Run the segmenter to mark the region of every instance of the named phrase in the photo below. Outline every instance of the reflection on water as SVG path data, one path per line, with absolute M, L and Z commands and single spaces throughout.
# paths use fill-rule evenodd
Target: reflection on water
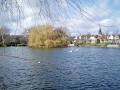
M 9 47 L 5 48 L 0 48 L 0 55 L 4 54 L 18 57 L 22 57 L 20 58 L 10 57 L 0 56 L 0 90 L 120 90 L 120 58 L 120 49 L 97 48 L 66 48 L 46 49 L 33 49 L 25 47 Z M 26 59 L 21 59 L 24 58 Z

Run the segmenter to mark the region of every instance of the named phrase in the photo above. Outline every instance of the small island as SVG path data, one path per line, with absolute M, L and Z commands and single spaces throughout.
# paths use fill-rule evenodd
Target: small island
M 62 29 L 64 28 L 56 28 L 51 25 L 41 25 L 43 26 L 39 26 L 31 28 L 28 36 L 28 45 L 29 47 L 38 48 L 52 48 L 63 47 L 67 47 L 69 43 L 69 39 L 67 34 L 66 34 L 65 30 Z

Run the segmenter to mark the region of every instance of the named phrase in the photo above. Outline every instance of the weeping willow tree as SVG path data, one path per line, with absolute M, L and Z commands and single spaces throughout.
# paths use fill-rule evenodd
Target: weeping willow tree
M 29 32 L 28 45 L 29 47 L 42 48 L 49 48 L 60 47 L 64 47 L 68 46 L 69 43 L 67 34 L 61 29 L 63 28 L 54 28 L 53 26 L 49 25 L 44 25 L 40 26 L 31 28 L 31 31 Z
M 40 23 L 39 21 L 39 24 L 43 24 L 43 23 L 42 19 L 43 21 L 43 18 L 47 19 L 45 20 L 48 24 L 48 22 L 52 22 L 53 23 L 57 20 L 62 17 L 63 20 L 67 17 L 71 18 L 70 11 L 71 8 L 74 8 L 76 12 L 78 8 L 79 9 L 80 6 L 79 3 L 78 4 L 76 0 L 74 3 L 74 0 L 0 0 L 0 11 L 1 11 L 0 15 L 0 19 L 3 23 L 3 24 L 7 22 L 8 20 L 13 21 L 18 24 L 23 23 L 22 20 L 23 19 L 27 18 L 28 17 L 34 17 L 32 18 L 36 19 L 36 23 L 38 23 L 38 22 L 37 21 L 39 16 Z M 37 16 L 37 20 L 36 18 Z M 28 21 L 27 23 L 29 23 Z M 6 18 L 3 18 L 4 17 Z
M 13 25 L 17 24 L 19 28 L 20 25 L 21 27 L 22 28 L 31 22 L 28 21 L 31 21 L 33 19 L 36 21 L 31 23 L 34 25 L 32 25 L 24 28 L 26 31 L 29 28 L 34 26 L 34 29 L 33 27 L 31 31 L 30 29 L 29 40 L 29 44 L 27 44 L 31 47 L 58 47 L 67 46 L 68 42 L 65 40 L 67 40 L 65 36 L 66 36 L 65 33 L 57 31 L 57 30 L 54 31 L 55 28 L 53 26 L 57 25 L 56 24 L 55 22 L 59 22 L 59 20 L 62 21 L 62 25 L 64 26 L 65 19 L 71 18 L 70 12 L 71 10 L 69 9 L 74 8 L 77 12 L 76 8 L 77 10 L 79 7 L 79 3 L 74 2 L 74 0 L 0 0 L 0 12 L 1 10 L 0 16 L 0 20 L 5 27 L 4 23 L 5 24 L 9 22 L 13 22 Z M 50 25 L 44 25 L 48 23 L 50 23 Z M 21 29 L 16 29 L 19 30 Z M 58 26 L 60 26 L 59 24 Z M 72 13 L 73 15 L 73 12 Z M 39 25 L 41 26 L 38 26 Z

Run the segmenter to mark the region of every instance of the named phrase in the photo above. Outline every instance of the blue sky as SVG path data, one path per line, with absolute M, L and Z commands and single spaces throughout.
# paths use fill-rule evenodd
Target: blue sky
M 29 28 L 35 25 L 40 25 L 45 24 L 47 23 L 52 24 L 57 27 L 58 26 L 62 26 L 68 28 L 69 32 L 73 35 L 76 35 L 84 33 L 97 33 L 99 29 L 99 24 L 101 25 L 102 31 L 106 33 L 106 32 L 111 33 L 119 32 L 120 26 L 120 0 L 58 0 L 58 2 L 55 2 L 55 0 L 15 0 L 7 0 L 8 3 L 12 3 L 14 5 L 12 6 L 8 4 L 9 9 L 6 9 L 3 4 L 0 9 L 1 10 L 0 17 L 1 23 L 0 21 L 0 26 L 5 26 L 11 29 L 11 33 L 14 34 L 20 34 L 27 28 Z M 18 5 L 19 5 L 19 9 L 18 8 L 17 6 L 16 8 L 16 1 L 17 1 Z M 40 1 L 43 3 L 41 6 L 39 1 Z M 105 26 L 113 26 L 111 27 L 103 27 Z M 48 1 L 48 3 L 44 3 L 47 1 Z M 1 3 L 3 1 L 1 0 L 0 0 Z M 20 10 L 21 11 L 19 14 L 19 10 Z M 41 13 L 40 11 L 41 9 Z

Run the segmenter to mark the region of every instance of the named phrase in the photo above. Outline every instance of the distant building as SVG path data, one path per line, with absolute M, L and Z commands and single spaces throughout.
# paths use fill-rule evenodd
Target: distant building
M 99 34 L 94 35 L 90 34 L 84 34 L 77 37 L 74 37 L 74 41 L 75 43 L 84 44 L 102 44 L 106 45 L 110 44 L 115 45 L 113 44 L 120 45 L 120 35 L 114 35 L 104 34 L 101 29 L 100 27 L 98 33 Z
M 96 40 L 95 36 L 91 36 L 90 39 L 90 40 L 92 44 L 95 43 L 96 43 L 97 39 Z
M 102 35 L 103 34 L 101 28 L 99 28 L 99 30 L 98 35 Z

